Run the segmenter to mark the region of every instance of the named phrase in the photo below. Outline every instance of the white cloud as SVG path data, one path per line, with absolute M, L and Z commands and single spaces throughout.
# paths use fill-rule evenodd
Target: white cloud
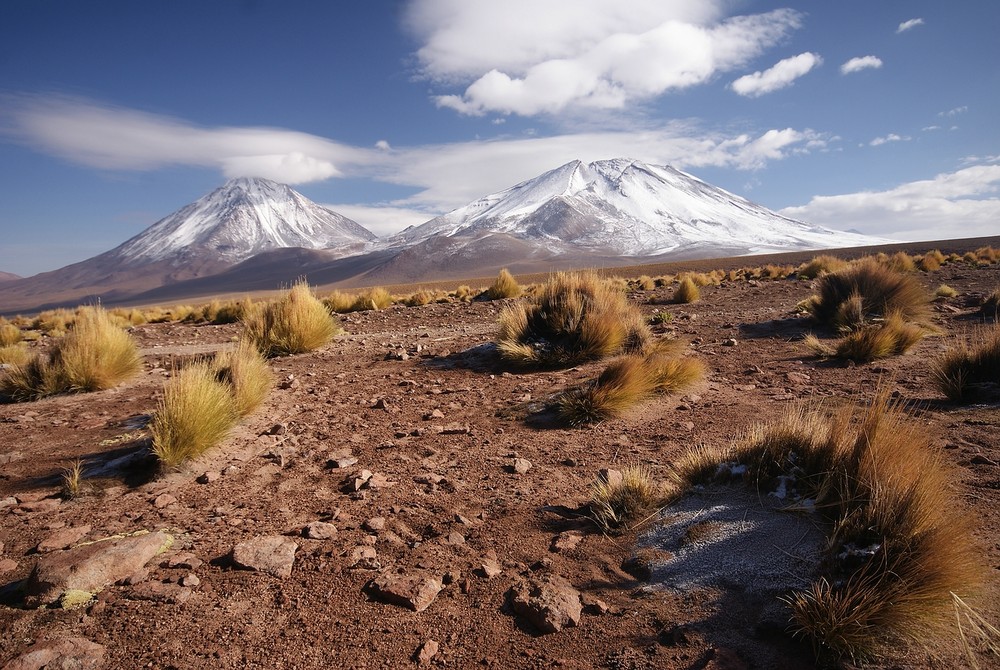
M 388 236 L 409 226 L 419 225 L 433 218 L 438 213 L 429 213 L 423 210 L 387 205 L 343 204 L 324 204 L 323 206 L 339 213 L 355 221 L 379 236 Z
M 922 18 L 915 18 L 903 22 L 898 25 L 896 32 L 898 34 L 910 30 L 925 23 Z
M 503 3 L 456 0 L 418 0 L 411 5 L 407 22 L 424 45 L 416 53 L 424 75 L 442 86 L 467 85 L 462 93 L 435 96 L 437 104 L 471 116 L 489 113 L 532 115 L 579 109 L 620 109 L 628 104 L 709 81 L 715 74 L 739 67 L 772 46 L 801 25 L 801 14 L 787 8 L 762 14 L 724 19 L 725 0 L 705 0 L 696 3 L 679 0 L 637 0 L 627 3 L 609 3 L 604 0 L 512 0 Z
M 960 106 L 943 112 L 939 112 L 938 115 L 940 117 L 954 117 L 964 113 L 968 111 L 968 106 Z
M 227 177 L 258 176 L 290 183 L 301 183 L 326 179 L 341 174 L 340 164 L 364 160 L 366 152 L 313 135 L 277 128 L 231 127 L 204 128 L 175 118 L 101 104 L 80 97 L 40 96 L 6 96 L 3 115 L 4 134 L 12 135 L 33 146 L 72 161 L 93 167 L 115 170 L 151 170 L 173 165 L 189 165 L 219 168 Z
M 879 146 L 891 142 L 910 141 L 912 138 L 908 136 L 902 136 L 895 133 L 889 133 L 888 135 L 875 138 L 869 142 L 869 146 Z
M 852 58 L 840 66 L 840 70 L 843 75 L 854 73 L 866 69 L 876 69 L 881 68 L 883 64 L 882 60 L 875 56 L 871 55 Z
M 742 76 L 731 83 L 731 88 L 739 95 L 749 97 L 756 97 L 782 89 L 791 85 L 797 79 L 803 76 L 822 63 L 822 58 L 817 54 L 806 52 L 796 56 L 781 60 L 769 69 Z
M 886 235 L 905 240 L 930 240 L 995 235 L 1000 231 L 1000 165 L 978 165 L 939 175 L 931 179 L 906 183 L 890 190 L 875 192 L 871 191 L 831 196 L 814 196 L 807 205 L 782 209 L 781 213 L 790 217 L 838 229 L 858 228 L 869 234 Z
M 388 151 L 392 149 L 388 141 L 384 140 L 380 140 L 375 143 L 375 148 L 381 151 Z

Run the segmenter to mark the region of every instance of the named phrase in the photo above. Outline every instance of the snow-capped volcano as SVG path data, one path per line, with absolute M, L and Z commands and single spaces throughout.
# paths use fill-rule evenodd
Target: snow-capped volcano
M 259 178 L 237 178 L 161 220 L 108 253 L 128 266 L 164 261 L 180 264 L 195 258 L 235 264 L 264 251 L 288 247 L 323 249 L 348 253 L 363 252 L 378 239 L 374 234 L 350 219 L 317 205 L 286 185 Z
M 748 253 L 857 246 L 877 244 L 885 240 L 827 229 L 790 219 L 669 166 L 656 166 L 629 159 L 611 159 L 586 164 L 574 161 L 505 190 L 480 199 L 419 226 L 402 231 L 391 241 L 397 245 L 414 245 L 437 235 L 455 238 L 477 238 L 499 234 L 534 242 L 557 254 L 580 251 L 638 257 L 675 253 L 743 250 Z

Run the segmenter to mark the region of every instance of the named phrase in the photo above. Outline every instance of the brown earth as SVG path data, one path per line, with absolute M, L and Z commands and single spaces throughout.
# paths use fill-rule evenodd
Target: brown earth
M 0 407 L 0 664 L 55 638 L 82 638 L 103 646 L 105 668 L 403 668 L 416 665 L 420 649 L 433 665 L 457 668 L 812 668 L 811 649 L 781 633 L 750 593 L 714 588 L 679 591 L 640 581 L 621 566 L 635 551 L 637 536 L 603 536 L 585 521 L 556 513 L 580 506 L 598 469 L 643 462 L 662 475 L 671 459 L 693 444 L 724 445 L 755 421 L 775 418 L 802 402 L 866 402 L 883 383 L 906 402 L 954 469 L 954 497 L 972 515 L 990 581 L 972 603 L 990 622 L 1000 621 L 1000 593 L 994 573 L 1000 562 L 1000 409 L 995 405 L 960 407 L 946 403 L 929 382 L 930 360 L 977 327 L 976 300 L 1000 285 L 1000 267 L 948 266 L 920 278 L 930 290 L 947 282 L 960 296 L 934 305 L 942 336 L 923 340 L 910 354 L 862 366 L 832 365 L 809 357 L 799 340 L 811 325 L 792 308 L 812 292 L 804 281 L 740 282 L 702 289 L 702 301 L 689 305 L 652 305 L 649 298 L 669 296 L 670 288 L 632 294 L 645 313 L 667 310 L 673 318 L 656 332 L 686 338 L 711 371 L 702 387 L 687 395 L 661 397 L 601 426 L 570 430 L 547 424 L 537 413 L 552 394 L 598 374 L 600 363 L 554 372 L 510 373 L 497 366 L 489 351 L 501 303 L 441 304 L 354 314 L 341 319 L 346 333 L 321 351 L 272 361 L 278 383 L 261 409 L 244 421 L 225 443 L 176 474 L 156 475 L 144 455 L 148 414 L 154 411 L 170 362 L 224 347 L 237 334 L 237 326 L 149 325 L 134 328 L 146 365 L 139 377 L 110 391 Z M 26 609 L 17 589 L 39 558 L 34 548 L 54 534 L 89 524 L 83 541 L 141 530 L 165 530 L 176 538 L 171 551 L 152 561 L 148 573 L 107 588 L 90 604 L 74 610 Z M 514 612 L 510 590 L 529 578 L 571 585 L 583 594 L 585 607 L 578 625 L 545 635 Z M 290 577 L 237 569 L 229 557 L 235 545 L 262 536 L 286 536 L 299 544 Z M 431 576 L 445 585 L 423 612 L 379 601 L 370 584 L 377 576 L 399 570 Z M 953 668 L 967 665 L 954 630 L 919 645 L 896 649 L 871 667 Z M 59 473 L 78 457 L 85 461 L 85 494 L 69 500 L 59 498 Z M 337 532 L 328 540 L 303 537 L 303 527 L 317 520 L 332 523 Z M 345 479 L 363 468 L 372 472 L 374 486 L 344 493 Z M 480 573 L 494 551 L 500 573 L 489 579 Z M 331 468 L 330 461 L 350 456 L 358 462 L 345 469 Z M 515 459 L 531 461 L 527 472 L 517 473 Z

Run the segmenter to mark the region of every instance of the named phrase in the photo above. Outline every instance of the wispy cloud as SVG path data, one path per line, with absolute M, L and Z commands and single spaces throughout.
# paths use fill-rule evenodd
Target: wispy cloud
M 549 0 L 543 4 L 528 0 L 488 3 L 459 0 L 418 0 L 409 7 L 407 22 L 422 44 L 416 54 L 424 76 L 444 87 L 465 86 L 463 92 L 435 96 L 436 104 L 468 115 L 499 114 L 538 115 L 577 109 L 621 109 L 628 104 L 707 82 L 716 74 L 736 69 L 765 51 L 801 25 L 802 15 L 788 8 L 755 15 L 724 18 L 727 1 L 705 0 L 696 3 L 642 0 L 626 3 L 609 3 L 604 0 Z
M 968 106 L 961 106 L 954 108 L 947 111 L 939 112 L 938 115 L 940 117 L 954 117 L 966 113 L 968 110 Z
M 940 239 L 946 227 L 954 237 L 971 237 L 997 234 L 1000 215 L 1000 165 L 978 165 L 938 175 L 932 179 L 909 182 L 886 191 L 870 191 L 830 196 L 815 196 L 805 206 L 789 207 L 780 211 L 784 215 L 813 223 L 840 229 L 850 226 L 862 229 L 865 233 L 891 236 L 899 239 L 916 240 Z
M 869 142 L 869 146 L 879 146 L 884 144 L 893 142 L 910 141 L 912 138 L 908 136 L 902 136 L 895 133 L 890 133 L 887 135 L 874 138 Z
M 868 69 L 876 69 L 881 68 L 883 64 L 882 60 L 875 56 L 871 55 L 852 58 L 841 65 L 840 72 L 845 75 Z
M 740 95 L 748 97 L 756 97 L 782 89 L 792 85 L 795 80 L 803 76 L 822 63 L 822 58 L 817 54 L 807 52 L 782 60 L 765 71 L 758 71 L 741 77 L 731 83 L 731 88 Z
M 897 34 L 905 32 L 910 30 L 925 23 L 924 19 L 920 18 L 914 18 L 903 22 L 898 25 L 896 32 Z

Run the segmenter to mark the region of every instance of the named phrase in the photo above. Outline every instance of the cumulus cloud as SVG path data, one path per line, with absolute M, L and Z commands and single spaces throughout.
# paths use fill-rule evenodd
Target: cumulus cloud
M 151 170 L 173 165 L 187 165 L 219 168 L 227 177 L 258 176 L 290 183 L 301 183 L 325 179 L 342 174 L 338 164 L 364 160 L 364 153 L 354 148 L 309 134 L 276 128 L 202 127 L 178 119 L 66 96 L 10 96 L 4 99 L 3 133 L 19 141 L 77 163 L 110 170 Z
M 978 165 L 938 175 L 931 179 L 906 183 L 886 191 L 866 191 L 841 195 L 813 197 L 807 205 L 782 209 L 781 213 L 790 217 L 838 229 L 858 228 L 869 234 L 885 235 L 904 240 L 928 240 L 997 235 L 1000 216 L 1000 165 Z
M 876 69 L 881 68 L 883 64 L 882 60 L 875 56 L 871 55 L 852 58 L 840 66 L 840 72 L 845 75 L 868 69 Z
M 471 116 L 491 113 L 529 115 L 557 113 L 569 109 L 619 109 L 628 104 L 709 81 L 714 75 L 739 67 L 771 47 L 801 25 L 801 14 L 787 8 L 756 15 L 723 18 L 724 0 L 704 0 L 698 3 L 664 0 L 639 0 L 627 3 L 609 3 L 603 0 L 550 0 L 544 3 L 522 0 L 499 3 L 475 3 L 462 0 L 418 0 L 410 5 L 407 23 L 424 45 L 416 52 L 423 74 L 440 85 L 467 85 L 462 93 L 435 96 L 436 104 Z
M 922 18 L 914 18 L 903 22 L 898 25 L 896 32 L 898 34 L 910 30 L 925 23 Z
M 902 136 L 895 133 L 890 133 L 887 135 L 874 138 L 869 142 L 869 146 L 878 146 L 892 142 L 909 141 L 912 139 L 907 136 Z
M 731 83 L 731 89 L 741 96 L 756 97 L 782 89 L 792 85 L 795 80 L 803 76 L 816 67 L 822 64 L 822 58 L 817 54 L 806 52 L 795 56 L 784 59 L 765 71 L 759 71 L 740 77 Z

